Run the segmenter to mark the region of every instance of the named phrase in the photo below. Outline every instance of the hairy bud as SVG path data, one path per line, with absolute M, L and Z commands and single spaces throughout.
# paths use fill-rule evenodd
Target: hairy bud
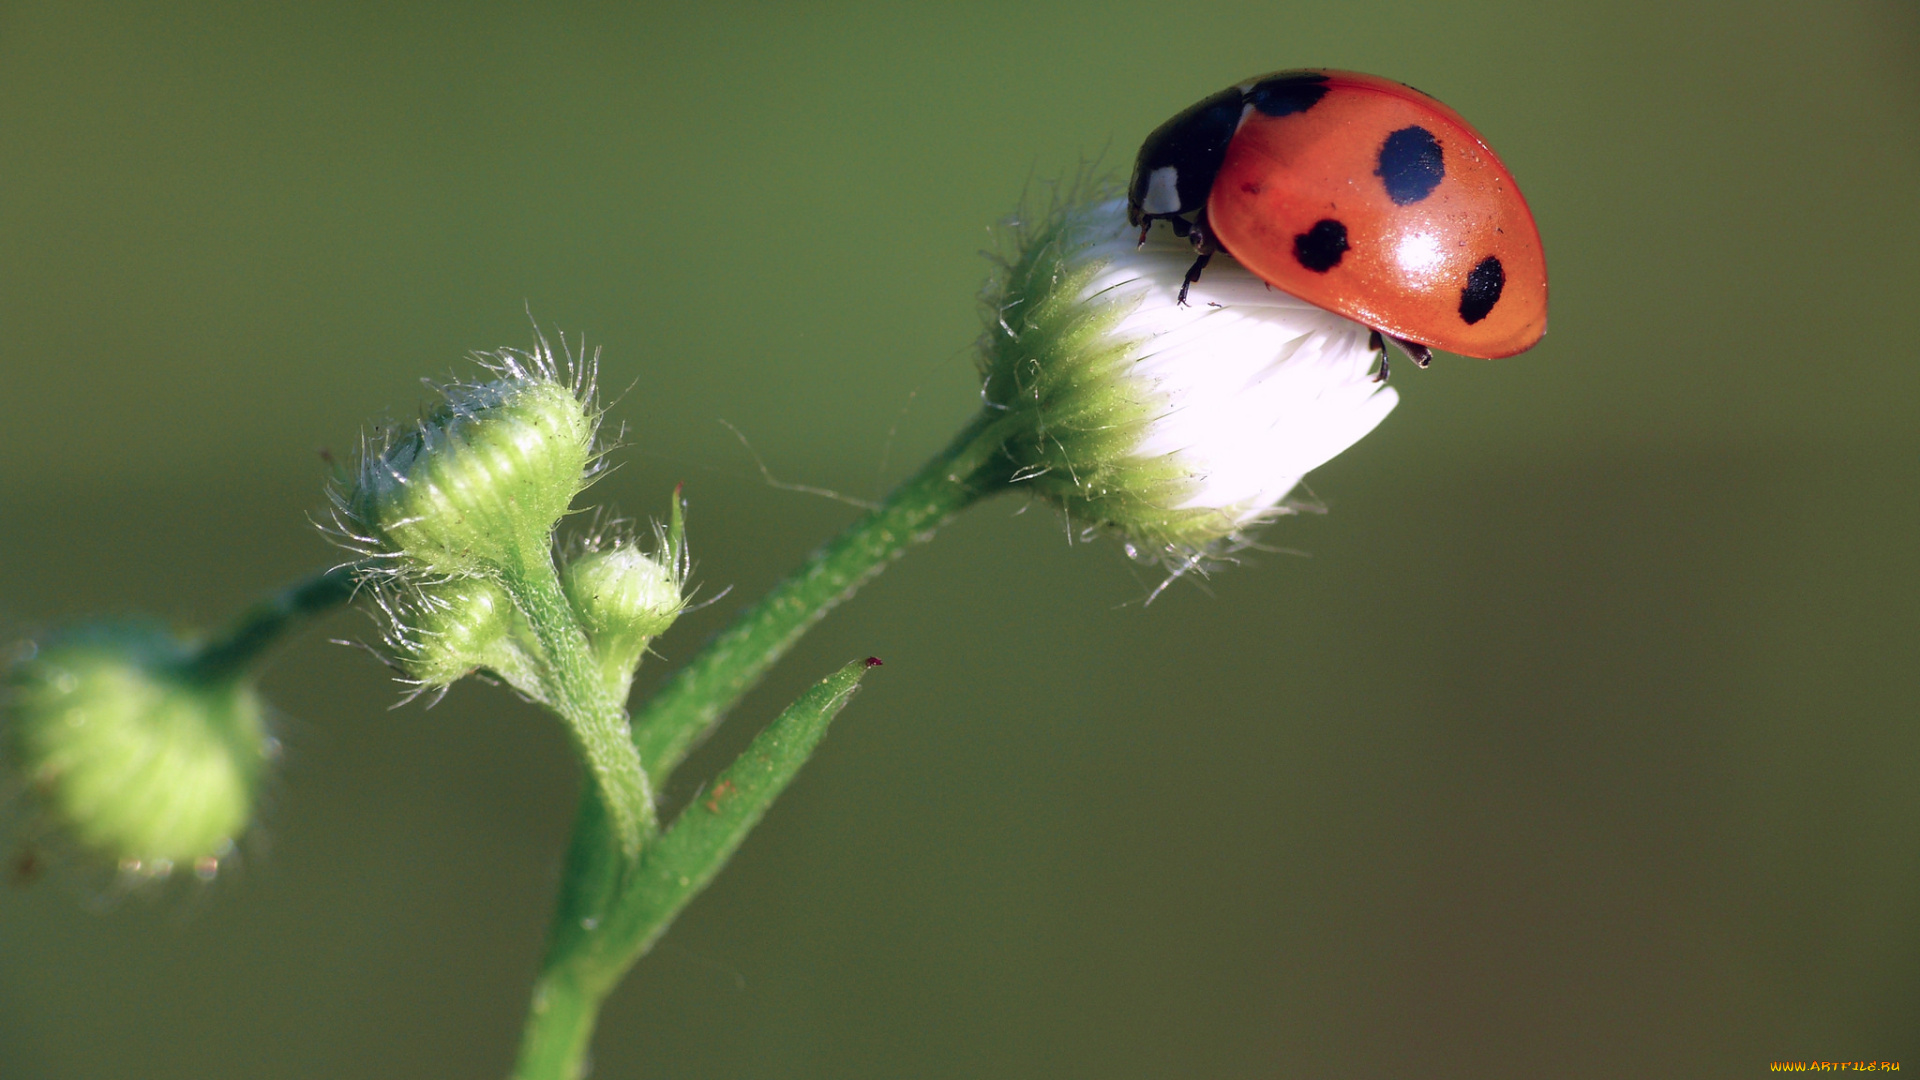
M 561 379 L 545 346 L 533 353 L 501 352 L 485 358 L 501 378 L 481 384 L 457 384 L 443 389 L 447 400 L 407 431 L 364 453 L 353 488 L 333 493 L 340 530 L 365 554 L 392 559 L 396 572 L 445 577 L 489 573 L 546 552 L 555 525 L 591 477 L 597 416 L 590 406 L 590 372 L 577 368 L 569 380 Z
M 562 580 L 568 599 L 591 643 L 603 677 L 619 699 L 624 701 L 633 676 L 651 640 L 669 628 L 685 607 L 684 591 L 687 565 L 679 498 L 677 492 L 671 523 L 657 528 L 656 554 L 645 553 L 633 540 L 602 536 L 592 539 L 562 568 Z
M 545 700 L 545 687 L 541 680 L 540 647 L 526 619 L 504 589 L 490 578 L 468 577 L 419 586 L 403 586 L 399 596 L 379 600 L 386 620 L 386 641 L 392 662 L 421 692 L 440 691 L 469 674 L 483 670 L 498 677 L 530 699 Z

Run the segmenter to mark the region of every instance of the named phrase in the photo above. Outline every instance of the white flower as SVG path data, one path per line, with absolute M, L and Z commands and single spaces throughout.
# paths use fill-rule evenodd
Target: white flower
M 1151 388 L 1166 404 L 1133 453 L 1142 459 L 1173 455 L 1198 483 L 1177 507 L 1218 510 L 1240 527 L 1264 518 L 1311 471 L 1350 447 L 1375 428 L 1397 404 L 1397 393 L 1371 375 L 1376 356 L 1368 328 L 1272 288 L 1225 254 L 1215 256 L 1189 291 L 1187 307 L 1175 303 L 1181 281 L 1194 256 L 1191 244 L 1156 229 L 1138 250 L 1136 230 L 1126 224 L 1123 202 L 1113 202 L 1094 210 L 1117 226 L 1084 257 L 1107 261 L 1083 295 L 1128 301 L 1135 306 L 1109 333 L 1134 343 L 1125 375 Z
M 985 350 L 988 402 L 1008 410 L 1032 412 L 1035 437 L 1011 443 L 1025 479 L 1062 504 L 1070 515 L 1108 525 L 1182 565 L 1242 542 L 1247 528 L 1288 511 L 1283 501 L 1307 473 L 1363 438 L 1394 408 L 1398 395 L 1371 374 L 1378 358 L 1370 329 L 1272 288 L 1224 254 L 1215 255 L 1181 306 L 1177 295 L 1194 254 L 1191 244 L 1157 227 L 1142 246 L 1117 201 L 1071 210 L 1031 229 L 1024 249 L 1008 268 Z

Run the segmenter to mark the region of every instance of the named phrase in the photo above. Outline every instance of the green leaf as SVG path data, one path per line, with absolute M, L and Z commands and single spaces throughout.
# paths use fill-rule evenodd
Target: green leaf
M 816 749 L 828 727 L 853 694 L 868 671 L 881 663 L 876 657 L 850 663 L 808 690 L 755 738 L 745 752 L 681 813 L 670 829 L 645 851 L 639 873 L 615 917 L 610 940 L 640 943 L 641 952 L 661 934 L 687 903 L 707 886 Z

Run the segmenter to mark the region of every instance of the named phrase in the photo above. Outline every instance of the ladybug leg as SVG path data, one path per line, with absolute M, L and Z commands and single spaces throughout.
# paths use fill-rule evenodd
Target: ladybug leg
M 1185 232 L 1176 228 L 1177 235 L 1190 236 L 1196 252 L 1196 258 L 1185 274 L 1177 299 L 1177 306 L 1187 306 L 1190 286 L 1199 280 L 1203 271 L 1220 247 L 1218 243 L 1207 228 L 1204 208 Z
M 1432 357 L 1432 352 L 1430 348 L 1424 345 L 1403 339 L 1389 336 L 1390 340 L 1396 345 L 1420 368 L 1424 369 L 1430 364 Z
M 1213 251 L 1205 251 L 1198 255 L 1194 262 L 1186 272 L 1177 299 L 1177 306 L 1188 306 L 1188 292 L 1191 285 L 1198 281 L 1204 269 L 1213 255 Z
M 1375 383 L 1385 383 L 1389 376 L 1389 352 L 1385 342 L 1390 341 L 1419 367 L 1424 369 L 1431 363 L 1432 350 L 1425 345 L 1384 334 L 1378 328 L 1370 331 L 1369 348 L 1379 354 L 1379 368 L 1373 379 Z

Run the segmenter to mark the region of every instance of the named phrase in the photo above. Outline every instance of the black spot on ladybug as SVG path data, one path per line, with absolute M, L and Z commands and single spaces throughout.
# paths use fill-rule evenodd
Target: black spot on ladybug
M 1423 127 L 1411 126 L 1391 133 L 1380 147 L 1375 175 L 1381 178 L 1389 198 L 1397 205 L 1408 205 L 1426 199 L 1443 180 L 1445 173 L 1442 149 L 1432 133 Z
M 1294 237 L 1294 256 L 1305 269 L 1324 274 L 1338 264 L 1349 247 L 1346 228 L 1343 223 L 1332 219 L 1322 219 L 1307 231 Z
M 1257 196 L 1264 190 L 1264 186 L 1256 182 L 1243 182 L 1241 186 L 1242 193 L 1252 196 Z
M 1487 316 L 1500 299 L 1504 286 L 1504 268 L 1496 256 L 1488 256 L 1477 264 L 1470 273 L 1466 287 L 1462 291 L 1458 312 L 1465 323 L 1470 325 L 1478 322 Z
M 1253 106 L 1264 115 L 1278 117 L 1302 113 L 1316 105 L 1327 93 L 1327 76 L 1320 74 L 1294 74 L 1270 78 L 1255 85 L 1245 96 L 1245 103 Z

